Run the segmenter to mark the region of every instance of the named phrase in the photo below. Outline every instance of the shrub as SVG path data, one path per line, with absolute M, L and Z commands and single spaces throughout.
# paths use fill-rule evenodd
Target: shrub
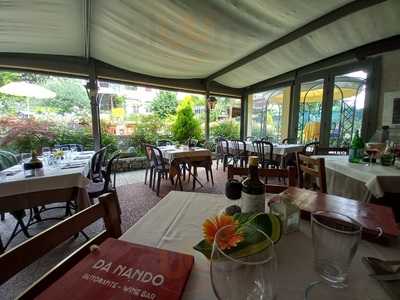
M 211 135 L 215 137 L 223 137 L 229 139 L 238 139 L 240 136 L 240 128 L 238 122 L 234 120 L 224 120 L 226 121 L 213 122 L 210 127 Z
M 185 142 L 188 138 L 192 137 L 197 139 L 201 139 L 201 130 L 199 121 L 195 117 L 193 110 L 193 102 L 189 99 L 184 99 L 179 105 L 177 109 L 177 113 L 175 121 L 172 126 L 172 130 L 173 138 L 177 141 L 181 143 Z
M 157 116 L 153 115 L 148 115 L 144 116 L 142 115 L 138 121 L 135 133 L 131 137 L 130 145 L 136 147 L 138 153 L 144 155 L 144 151 L 143 144 L 155 144 L 159 137 L 159 133 L 161 126 L 160 120 Z

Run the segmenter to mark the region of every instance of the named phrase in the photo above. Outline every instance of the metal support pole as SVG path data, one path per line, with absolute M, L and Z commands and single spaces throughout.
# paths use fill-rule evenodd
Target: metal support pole
M 210 109 L 208 103 L 208 101 L 209 93 L 206 94 L 205 109 L 205 140 L 208 141 L 209 141 L 210 135 Z
M 99 150 L 101 147 L 101 130 L 100 121 L 99 104 L 97 100 L 98 90 L 94 64 L 92 63 L 90 67 L 89 80 L 87 84 L 87 90 L 90 101 L 91 106 L 92 124 L 92 133 L 94 141 L 94 145 L 95 151 Z
M 248 101 L 247 102 L 248 94 L 246 93 L 244 93 L 241 98 L 241 104 L 240 123 L 240 139 L 244 140 L 246 138 L 247 132 L 247 117 L 248 111 L 247 107 Z

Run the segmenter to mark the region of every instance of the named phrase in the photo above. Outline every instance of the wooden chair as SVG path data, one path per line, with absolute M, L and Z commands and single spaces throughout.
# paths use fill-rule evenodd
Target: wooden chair
M 317 147 L 316 152 L 317 155 L 341 155 L 345 156 L 349 154 L 349 149 L 345 147 L 327 147 L 325 148 Z
M 312 181 L 311 185 L 311 189 L 318 190 L 323 193 L 327 193 L 326 175 L 325 166 L 325 162 L 323 158 L 312 158 L 308 156 L 301 153 L 296 153 L 297 163 L 297 170 L 299 187 L 304 188 L 307 182 L 307 179 L 310 179 Z
M 209 177 L 211 177 L 212 186 L 213 184 L 214 186 L 214 181 L 212 169 L 212 160 L 209 159 L 209 157 L 197 157 L 196 160 L 192 160 L 188 163 L 191 169 L 192 166 L 193 168 L 193 176 L 192 189 L 194 192 L 196 183 L 196 178 L 198 174 L 197 169 L 200 168 L 204 168 L 205 170 L 207 182 L 209 182 Z M 190 178 L 190 172 L 189 174 L 189 180 Z
M 317 150 L 319 146 L 319 141 L 315 141 L 307 144 L 303 147 L 303 149 L 302 153 L 306 155 L 315 155 L 317 154 Z
M 269 169 L 263 168 L 258 170 L 259 177 L 276 177 L 287 178 L 288 185 L 272 184 L 266 183 L 266 193 L 280 193 L 286 190 L 290 186 L 296 186 L 296 168 L 292 166 L 285 169 Z M 228 166 L 228 179 L 233 179 L 234 176 L 248 176 L 248 168 L 240 168 L 232 166 Z
M 0 285 L 7 281 L 13 276 L 68 239 L 73 237 L 85 228 L 100 219 L 104 219 L 105 229 L 87 242 L 49 271 L 19 296 L 19 299 L 33 299 L 63 275 L 87 255 L 90 253 L 90 246 L 94 244 L 99 244 L 109 237 L 117 238 L 121 236 L 120 217 L 120 210 L 116 193 L 109 193 L 101 196 L 98 203 L 83 210 L 33 237 L 0 256 Z

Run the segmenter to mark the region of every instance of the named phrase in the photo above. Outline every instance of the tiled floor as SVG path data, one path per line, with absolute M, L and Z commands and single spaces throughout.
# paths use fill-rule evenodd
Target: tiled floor
M 125 185 L 137 183 L 144 183 L 145 170 L 137 170 L 135 171 L 131 171 L 127 172 L 117 173 L 116 178 L 116 186 L 120 186 Z

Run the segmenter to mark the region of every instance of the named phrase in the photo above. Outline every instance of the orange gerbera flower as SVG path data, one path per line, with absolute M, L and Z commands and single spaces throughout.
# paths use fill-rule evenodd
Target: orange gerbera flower
M 219 215 L 214 218 L 210 218 L 206 220 L 203 224 L 203 231 L 204 237 L 208 243 L 212 244 L 215 238 L 216 233 L 223 227 L 230 225 L 234 225 L 228 227 L 223 230 L 219 236 L 218 241 L 218 245 L 222 251 L 228 249 L 238 246 L 236 245 L 243 240 L 243 235 L 237 230 L 238 222 L 231 216 L 224 214 Z

